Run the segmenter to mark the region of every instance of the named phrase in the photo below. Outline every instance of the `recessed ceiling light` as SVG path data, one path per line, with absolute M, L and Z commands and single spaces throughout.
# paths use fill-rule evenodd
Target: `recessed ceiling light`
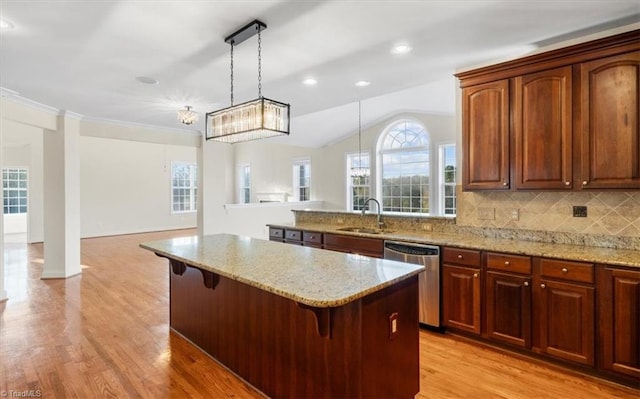
M 138 81 L 145 84 L 154 85 L 159 83 L 159 81 L 153 78 L 145 76 L 139 76 L 135 78 Z
M 412 49 L 412 47 L 405 43 L 401 43 L 396 45 L 392 48 L 392 53 L 395 54 L 405 54 L 411 51 Z
M 13 28 L 14 27 L 13 23 L 2 18 L 0 18 L 0 29 L 4 30 L 8 30 Z
M 358 87 L 365 87 L 370 85 L 371 83 L 370 81 L 362 80 L 357 82 L 354 84 Z
M 303 84 L 309 86 L 313 86 L 317 84 L 319 82 L 316 79 L 312 78 L 308 78 L 302 81 Z

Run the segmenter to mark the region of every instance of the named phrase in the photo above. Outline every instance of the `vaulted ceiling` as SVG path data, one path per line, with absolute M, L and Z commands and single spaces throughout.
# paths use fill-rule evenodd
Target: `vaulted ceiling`
M 451 77 L 455 70 L 506 58 L 512 58 L 542 46 L 590 33 L 640 21 L 640 3 L 636 0 L 461 0 L 387 1 L 193 0 L 169 1 L 93 0 L 75 1 L 53 0 L 0 0 L 0 17 L 14 27 L 0 31 L 0 86 L 22 97 L 60 109 L 69 110 L 93 119 L 109 119 L 169 128 L 204 131 L 204 113 L 229 105 L 230 87 L 230 49 L 224 38 L 255 18 L 268 24 L 262 36 L 263 95 L 291 104 L 292 135 L 278 140 L 292 145 L 321 146 L 357 131 L 357 100 L 362 100 L 364 126 L 399 112 L 423 112 L 454 113 L 455 103 L 452 93 L 457 82 Z M 253 37 L 234 48 L 235 103 L 257 97 L 257 39 Z M 201 114 L 200 121 L 189 127 L 176 120 L 176 111 L 188 104 Z M 393 45 L 407 42 L 413 50 L 406 54 L 391 54 Z M 145 84 L 135 79 L 142 76 L 154 78 L 159 84 Z M 302 81 L 312 76 L 319 82 L 314 86 L 305 86 Z M 372 82 L 368 87 L 357 87 L 353 84 L 361 79 Z

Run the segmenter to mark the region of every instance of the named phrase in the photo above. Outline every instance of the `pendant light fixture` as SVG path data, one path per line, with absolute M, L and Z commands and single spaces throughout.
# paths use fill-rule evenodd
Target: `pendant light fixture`
M 363 166 L 362 159 L 361 136 L 361 102 L 359 99 L 358 104 L 358 166 L 352 166 L 351 171 L 351 177 L 365 177 L 369 176 L 370 172 L 368 167 Z
M 282 135 L 288 135 L 290 127 L 289 120 L 290 105 L 262 97 L 261 42 L 261 32 L 268 26 L 257 19 L 224 39 L 231 46 L 230 50 L 231 60 L 230 66 L 231 72 L 230 76 L 231 84 L 231 106 L 226 108 L 211 112 L 206 114 L 205 139 L 212 140 L 228 143 L 234 143 L 259 139 Z M 238 105 L 234 105 L 233 87 L 233 68 L 234 64 L 233 53 L 234 47 L 256 34 L 258 35 L 258 98 Z
M 177 111 L 178 117 L 178 121 L 184 124 L 189 125 L 190 125 L 198 121 L 198 114 L 194 111 L 193 111 L 191 106 L 185 106 L 185 109 L 181 109 Z

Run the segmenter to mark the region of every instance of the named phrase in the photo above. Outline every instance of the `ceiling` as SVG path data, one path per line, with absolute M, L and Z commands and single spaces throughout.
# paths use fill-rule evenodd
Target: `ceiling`
M 291 137 L 271 139 L 293 145 L 320 147 L 357 132 L 357 100 L 363 100 L 362 113 L 364 127 L 400 112 L 455 113 L 454 70 L 521 55 L 536 48 L 593 32 L 640 21 L 640 2 L 636 0 L 458 0 L 388 1 L 194 0 L 169 1 L 133 0 L 0 0 L 0 16 L 14 27 L 0 31 L 0 86 L 28 99 L 63 110 L 69 110 L 91 119 L 115 120 L 195 132 L 204 130 L 204 113 L 230 105 L 230 48 L 223 39 L 255 18 L 268 24 L 262 35 L 263 93 L 266 97 L 291 104 Z M 257 38 L 252 38 L 234 48 L 235 103 L 257 98 Z M 176 120 L 176 111 L 188 104 L 201 114 L 200 121 L 189 127 Z M 404 55 L 391 54 L 393 44 L 407 42 L 414 50 Z M 157 85 L 144 84 L 135 79 L 141 75 L 159 80 Z M 319 83 L 311 88 L 301 83 L 307 77 L 315 77 Z M 369 87 L 355 87 L 357 80 L 370 80 Z

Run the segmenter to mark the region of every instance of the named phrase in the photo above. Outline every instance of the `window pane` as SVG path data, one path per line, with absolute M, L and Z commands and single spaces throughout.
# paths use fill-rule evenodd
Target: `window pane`
M 195 186 L 196 182 L 195 174 L 197 169 L 196 164 L 190 163 L 172 163 L 172 174 L 171 178 L 172 190 L 172 204 L 171 208 L 173 212 L 192 212 L 197 210 L 195 198 L 196 194 Z

